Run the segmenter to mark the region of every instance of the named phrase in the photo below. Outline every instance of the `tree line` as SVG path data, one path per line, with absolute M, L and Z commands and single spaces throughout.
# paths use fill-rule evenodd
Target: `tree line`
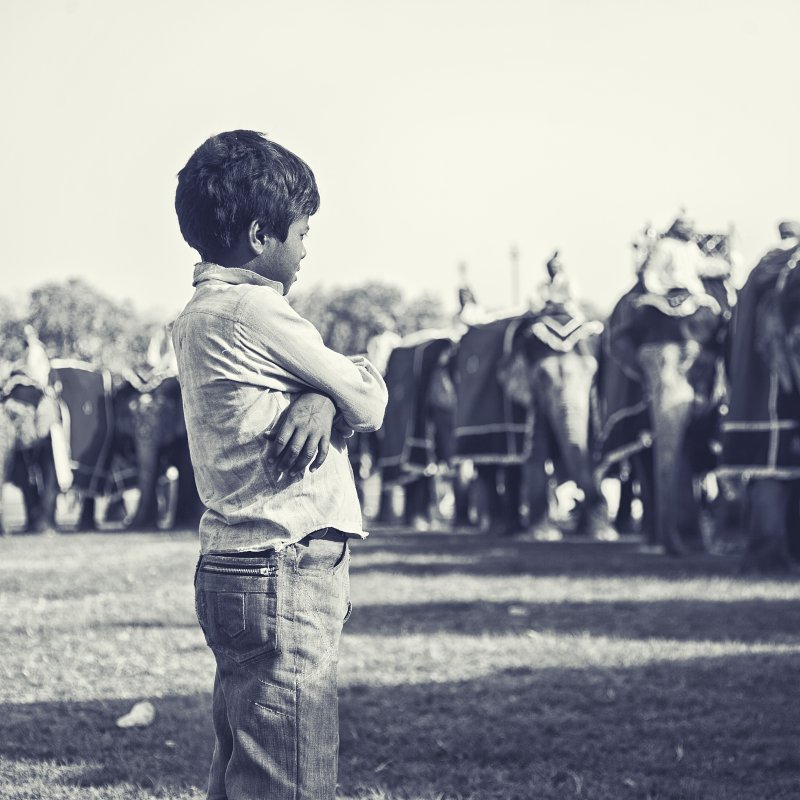
M 37 332 L 51 357 L 80 359 L 104 366 L 117 373 L 144 362 L 149 340 L 154 330 L 172 320 L 155 318 L 138 311 L 131 301 L 112 299 L 79 277 L 62 281 L 46 283 L 30 291 L 22 304 L 0 296 L 0 360 L 8 364 L 19 360 L 25 352 L 24 326 L 29 323 Z M 370 337 L 391 329 L 401 335 L 421 329 L 446 325 L 448 321 L 440 300 L 436 296 L 424 293 L 410 298 L 397 286 L 380 282 L 371 282 L 352 287 L 312 288 L 293 292 L 289 302 L 317 327 L 327 345 L 345 354 L 364 353 Z

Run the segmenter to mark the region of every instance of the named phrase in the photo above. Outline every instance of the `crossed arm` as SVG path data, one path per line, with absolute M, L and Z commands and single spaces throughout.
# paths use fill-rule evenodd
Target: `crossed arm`
M 296 395 L 275 428 L 271 456 L 277 470 L 298 476 L 310 465 L 312 471 L 318 469 L 327 457 L 332 435 L 351 436 L 354 431 L 372 431 L 381 426 L 388 397 L 385 384 L 374 366 L 361 356 L 346 357 L 328 348 L 312 324 L 298 315 L 283 298 L 266 291 L 253 294 L 239 309 L 246 323 L 239 328 L 240 346 L 250 358 L 259 360 L 257 367 L 262 371 L 277 370 L 307 389 Z
M 341 417 L 336 418 L 336 408 L 331 400 L 326 395 L 316 392 L 310 391 L 295 398 L 282 417 L 277 427 L 270 457 L 279 472 L 286 472 L 295 477 L 301 475 L 309 465 L 312 472 L 319 468 L 324 462 L 329 452 L 331 437 L 336 433 L 347 439 L 353 435 L 353 431 Z

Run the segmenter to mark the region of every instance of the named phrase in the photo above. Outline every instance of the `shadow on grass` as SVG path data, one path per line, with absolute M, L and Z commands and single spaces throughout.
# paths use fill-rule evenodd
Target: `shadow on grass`
M 382 529 L 370 535 L 364 542 L 354 542 L 351 572 L 384 572 L 413 576 L 431 576 L 457 573 L 478 576 L 513 575 L 585 577 L 625 577 L 638 576 L 680 580 L 695 576 L 736 577 L 739 573 L 739 558 L 732 555 L 721 556 L 700 554 L 680 558 L 639 552 L 640 541 L 604 542 L 576 537 L 560 542 L 527 541 L 512 537 L 493 537 L 473 533 L 431 532 L 420 533 L 399 529 Z M 380 560 L 370 560 L 369 556 L 380 553 Z M 437 561 L 440 556 L 446 556 L 451 560 Z
M 8 704 L 0 705 L 0 755 L 10 759 L 82 765 L 82 769 L 69 771 L 59 782 L 71 786 L 101 787 L 128 783 L 152 791 L 154 797 L 171 797 L 171 792 L 203 785 L 213 747 L 213 736 L 210 726 L 211 697 L 209 693 L 190 696 L 169 696 L 152 700 L 157 710 L 156 722 L 145 728 L 121 729 L 116 727 L 115 720 L 130 710 L 133 700 Z
M 652 664 L 628 669 L 514 669 L 467 681 L 395 686 L 352 686 L 341 689 L 340 797 L 354 798 L 412 798 L 457 798 L 479 800 L 540 800 L 578 796 L 602 800 L 651 797 L 756 800 L 798 797 L 800 790 L 800 760 L 795 743 L 799 715 L 793 697 L 800 656 L 771 654 Z M 12 704 L 0 705 L 0 756 L 22 762 L 46 762 L 69 767 L 58 779 L 62 785 L 113 790 L 113 798 L 133 796 L 134 787 L 119 793 L 124 785 L 144 788 L 148 796 L 166 798 L 203 784 L 212 749 L 208 694 L 156 698 L 157 720 L 150 728 L 119 730 L 113 720 L 128 709 L 131 701 Z
M 392 797 L 468 797 L 483 800 L 525 800 L 582 796 L 599 800 L 649 797 L 756 800 L 797 797 L 800 790 L 800 759 L 796 746 L 797 712 L 792 689 L 800 656 L 749 656 L 650 665 L 633 669 L 595 670 L 556 669 L 508 671 L 465 682 L 380 688 L 363 686 L 346 689 L 341 702 L 342 734 L 340 780 L 347 796 L 358 797 L 365 787 L 384 786 Z
M 631 639 L 672 639 L 681 641 L 800 642 L 800 600 L 754 600 L 727 602 L 688 600 L 647 601 L 526 603 L 522 602 L 435 602 L 395 605 L 376 605 L 356 604 L 347 625 L 347 633 L 394 635 L 452 633 L 478 636 L 522 633 L 532 630 L 540 633 L 583 634 Z

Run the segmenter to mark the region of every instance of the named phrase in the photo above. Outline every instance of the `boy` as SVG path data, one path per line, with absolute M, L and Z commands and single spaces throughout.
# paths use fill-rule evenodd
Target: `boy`
M 283 299 L 297 277 L 310 218 L 320 206 L 314 174 L 300 158 L 254 131 L 231 131 L 209 138 L 191 157 L 177 178 L 176 209 L 182 235 L 202 257 L 194 272 L 195 294 L 174 324 L 173 334 L 190 448 L 199 493 L 207 509 L 200 522 L 200 553 L 195 582 L 197 616 L 217 662 L 212 707 L 215 742 L 207 797 L 211 800 L 334 800 L 338 744 L 337 667 L 339 636 L 349 610 L 348 538 L 365 536 L 344 437 L 355 431 L 373 431 L 381 425 L 387 399 L 383 378 L 365 358 L 347 358 L 325 347 L 317 331 Z

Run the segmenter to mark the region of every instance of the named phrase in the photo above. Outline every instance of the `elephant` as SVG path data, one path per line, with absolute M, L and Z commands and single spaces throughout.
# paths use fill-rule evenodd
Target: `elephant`
M 21 489 L 26 515 L 26 531 L 41 532 L 55 527 L 56 502 L 59 491 L 50 430 L 60 419 L 57 401 L 51 392 L 40 386 L 20 370 L 11 374 L 5 384 L 0 402 L 0 486 L 7 481 Z M 0 507 L 0 531 L 6 531 Z
M 615 531 L 609 526 L 606 502 L 594 478 L 591 430 L 593 381 L 597 368 L 598 338 L 603 329 L 601 321 L 585 319 L 571 303 L 549 302 L 541 310 L 524 319 L 512 338 L 510 352 L 501 361 L 498 375 L 507 395 L 528 410 L 532 426 L 531 451 L 523 466 L 521 478 L 528 511 L 527 522 L 541 539 L 561 536 L 548 519 L 551 502 L 549 487 L 552 481 L 550 465 L 558 483 L 573 480 L 582 496 L 573 515 L 575 533 L 591 535 L 599 539 L 616 539 Z
M 470 489 L 470 513 L 480 530 L 496 535 L 519 532 L 525 525 L 522 494 L 522 466 L 529 458 L 532 450 L 533 430 L 531 415 L 523 402 L 515 402 L 501 380 L 499 366 L 510 358 L 515 337 L 529 316 L 507 316 L 470 324 L 460 337 L 454 357 L 453 373 L 456 399 L 454 417 L 455 465 L 473 469 L 475 476 Z
M 203 509 L 197 490 L 190 458 L 179 383 L 176 376 L 157 374 L 145 382 L 130 373 L 114 389 L 113 402 L 115 424 L 112 452 L 123 455 L 126 460 L 135 464 L 135 485 L 140 491 L 138 506 L 129 522 L 129 527 L 139 529 L 155 528 L 159 517 L 158 500 L 159 483 L 175 484 L 174 509 L 174 524 L 193 524 L 198 521 Z
M 460 340 L 456 358 L 456 461 L 474 463 L 477 476 L 473 491 L 479 527 L 493 534 L 515 534 L 533 525 L 538 535 L 557 533 L 547 522 L 550 503 L 550 478 L 546 467 L 554 465 L 557 474 L 565 480 L 572 479 L 581 485 L 585 500 L 577 515 L 577 530 L 612 536 L 604 522 L 604 502 L 592 483 L 589 452 L 590 390 L 595 361 L 585 345 L 599 330 L 597 323 L 584 321 L 560 303 L 549 302 L 540 312 L 498 318 L 470 326 Z
M 728 364 L 730 377 L 729 410 L 723 421 L 723 450 L 720 476 L 737 478 L 744 486 L 744 523 L 746 541 L 742 564 L 744 571 L 789 572 L 800 557 L 800 374 L 800 275 L 795 268 L 800 258 L 797 238 L 793 236 L 766 254 L 753 269 L 740 292 L 732 323 Z
M 400 484 L 404 490 L 403 518 L 406 525 L 422 529 L 429 527 L 436 493 L 436 477 L 445 474 L 452 480 L 455 503 L 455 526 L 466 523 L 465 489 L 459 480 L 459 472 L 452 470 L 454 392 L 451 373 L 452 357 L 456 346 L 454 337 L 450 332 L 425 330 L 411 335 L 395 345 L 388 360 L 385 378 L 390 393 L 384 424 L 377 436 L 377 463 L 381 473 L 383 488 L 381 514 L 383 521 L 388 521 L 390 500 L 387 489 Z
M 643 490 L 643 499 L 651 524 L 647 533 L 650 545 L 677 556 L 702 547 L 698 478 L 715 467 L 712 437 L 719 424 L 719 413 L 725 385 L 723 355 L 733 299 L 725 278 L 703 278 L 704 294 L 676 290 L 665 295 L 648 293 L 640 280 L 615 306 L 604 333 L 602 366 L 598 380 L 599 436 L 602 461 L 595 471 L 599 477 L 624 458 L 632 461 Z

